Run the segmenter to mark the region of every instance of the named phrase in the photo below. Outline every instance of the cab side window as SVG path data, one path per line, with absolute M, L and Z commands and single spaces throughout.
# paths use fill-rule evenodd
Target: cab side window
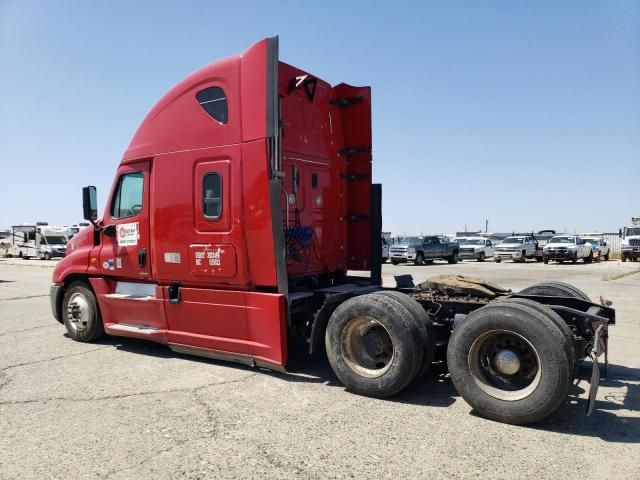
M 111 207 L 111 214 L 112 218 L 117 219 L 132 217 L 138 214 L 142 210 L 143 202 L 144 176 L 142 172 L 125 173 L 120 177 L 118 183 L 113 199 Z
M 209 116 L 221 124 L 226 124 L 228 121 L 228 113 L 227 100 L 223 89 L 219 87 L 209 87 L 197 92 L 196 99 Z
M 207 173 L 203 176 L 202 197 L 202 209 L 204 217 L 208 220 L 214 220 L 220 218 L 222 211 L 222 177 L 217 173 L 213 172 L 211 173 Z

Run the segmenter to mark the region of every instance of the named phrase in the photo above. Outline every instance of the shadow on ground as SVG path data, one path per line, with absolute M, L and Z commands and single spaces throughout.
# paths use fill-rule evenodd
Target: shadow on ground
M 538 423 L 522 427 L 572 435 L 596 437 L 608 442 L 640 443 L 640 417 L 627 416 L 624 412 L 640 410 L 640 370 L 619 365 L 609 365 L 608 378 L 601 379 L 600 392 L 605 392 L 604 401 L 597 399 L 594 412 L 591 417 L 586 416 L 587 401 L 586 395 L 589 385 L 592 364 L 586 361 L 579 369 L 577 378 L 571 386 L 567 400 L 550 416 Z M 401 392 L 386 401 L 431 407 L 448 407 L 460 398 L 451 382 L 444 362 L 436 362 L 423 378 L 415 381 Z M 334 387 L 343 388 L 330 367 L 326 358 L 321 355 L 308 357 L 301 345 L 291 346 L 288 374 L 262 369 L 262 373 L 288 382 L 319 383 Z M 107 336 L 100 340 L 98 344 L 111 345 L 120 350 L 136 354 L 153 356 L 159 358 L 182 358 L 189 361 L 222 366 L 247 371 L 254 371 L 252 367 L 239 364 L 177 353 L 162 345 L 142 340 Z

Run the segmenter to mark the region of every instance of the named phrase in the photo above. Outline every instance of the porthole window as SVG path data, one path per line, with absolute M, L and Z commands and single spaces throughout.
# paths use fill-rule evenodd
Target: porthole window
M 206 219 L 211 220 L 220 218 L 222 211 L 222 177 L 217 173 L 208 173 L 203 176 L 202 203 L 203 213 Z
M 226 124 L 228 120 L 228 115 L 227 100 L 222 88 L 218 87 L 210 87 L 199 91 L 196 95 L 196 99 L 209 116 L 210 116 L 215 120 L 222 124 Z

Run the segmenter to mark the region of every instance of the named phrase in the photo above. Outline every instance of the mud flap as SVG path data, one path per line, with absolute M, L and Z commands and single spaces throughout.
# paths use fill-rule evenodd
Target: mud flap
M 587 405 L 587 416 L 590 416 L 594 410 L 600 379 L 600 367 L 598 357 L 603 353 L 605 353 L 605 368 L 606 364 L 607 355 L 606 351 L 607 347 L 605 336 L 604 326 L 600 324 L 597 328 L 594 336 L 593 347 L 590 353 L 590 358 L 592 359 L 593 365 L 589 391 L 589 395 Z

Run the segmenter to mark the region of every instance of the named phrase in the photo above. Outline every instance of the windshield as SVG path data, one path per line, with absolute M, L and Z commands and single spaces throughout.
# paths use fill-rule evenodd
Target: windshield
M 422 243 L 422 238 L 420 237 L 408 237 L 403 240 L 402 240 L 401 244 L 405 245 L 416 244 Z
M 67 241 L 66 237 L 62 236 L 55 236 L 47 235 L 46 237 L 45 235 L 45 240 L 48 245 L 66 245 Z
M 573 244 L 575 243 L 575 238 L 573 237 L 552 237 L 549 243 Z
M 596 246 L 600 245 L 601 240 L 596 238 L 583 238 L 585 241 L 586 242 Z
M 466 243 L 467 241 L 467 239 L 465 238 L 456 238 L 452 240 L 452 243 L 456 243 L 461 245 Z
M 508 244 L 512 244 L 514 243 L 519 244 L 523 244 L 524 242 L 524 238 L 522 237 L 508 237 L 501 243 Z
M 626 231 L 625 236 L 640 236 L 640 227 L 635 227 L 631 228 L 626 228 Z
M 468 245 L 483 245 L 485 244 L 485 240 L 483 239 L 468 239 L 465 244 Z

